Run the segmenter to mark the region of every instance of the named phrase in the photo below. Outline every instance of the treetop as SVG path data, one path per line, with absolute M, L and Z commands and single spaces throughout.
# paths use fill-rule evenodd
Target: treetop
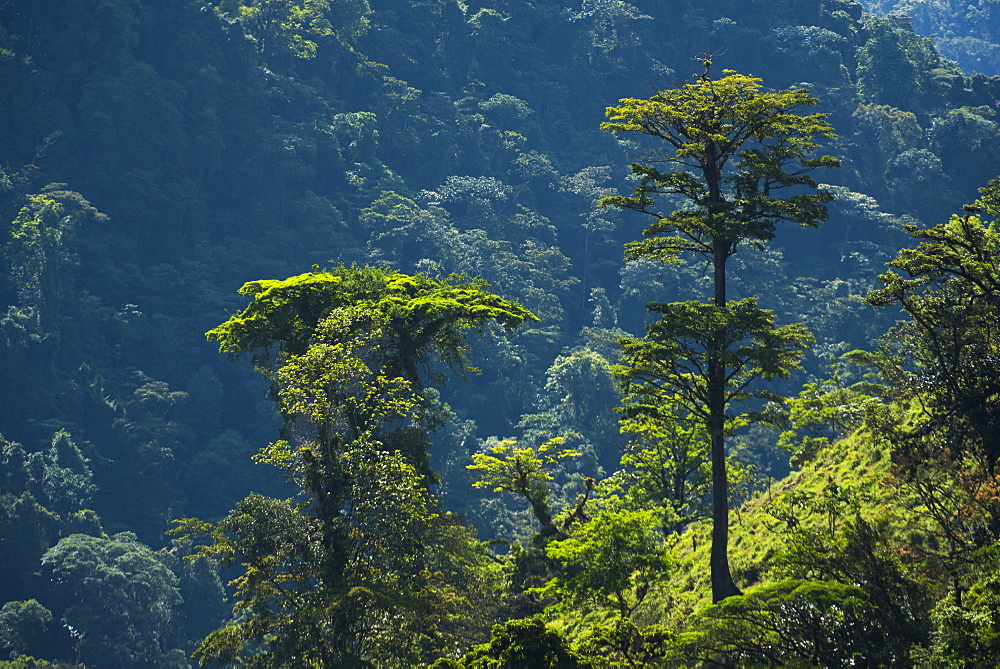
M 817 105 L 819 101 L 804 88 L 781 91 L 762 90 L 762 79 L 726 70 L 728 75 L 718 80 L 700 76 L 696 82 L 674 89 L 659 91 L 648 99 L 625 98 L 620 100 L 620 106 L 606 108 L 608 121 L 601 124 L 602 129 L 617 132 L 640 132 L 667 141 L 676 151 L 674 157 L 664 156 L 665 160 L 695 166 L 702 165 L 701 152 L 707 143 L 715 144 L 720 157 L 736 155 L 747 141 L 763 143 L 776 138 L 807 151 L 815 147 L 814 138 L 835 136 L 827 113 L 797 114 L 796 110 Z
M 770 92 L 762 87 L 762 79 L 729 71 L 716 81 L 705 75 L 677 89 L 658 91 L 649 99 L 626 98 L 606 111 L 608 119 L 600 128 L 614 132 L 637 132 L 665 142 L 668 146 L 652 150 L 647 161 L 630 165 L 639 183 L 630 196 L 614 195 L 602 198 L 599 205 L 625 208 L 651 216 L 654 220 L 645 231 L 643 240 L 626 245 L 628 259 L 649 258 L 672 263 L 683 253 L 730 257 L 741 243 L 758 245 L 772 239 L 779 220 L 814 228 L 827 217 L 826 204 L 834 198 L 828 191 L 808 192 L 819 187 L 810 174 L 815 168 L 839 166 L 839 160 L 827 155 L 809 157 L 821 139 L 835 137 L 826 112 L 799 113 L 819 103 L 805 88 Z M 660 211 L 656 207 L 661 201 L 673 211 Z
M 328 270 L 318 269 L 282 280 L 259 280 L 246 283 L 238 292 L 254 297 L 250 305 L 205 334 L 208 339 L 219 343 L 220 351 L 234 357 L 251 352 L 257 365 L 263 365 L 270 360 L 275 345 L 281 354 L 300 355 L 306 350 L 320 322 L 336 309 L 346 307 L 369 311 L 385 319 L 387 331 L 393 333 L 402 355 L 430 347 L 450 361 L 460 360 L 463 347 L 461 331 L 481 327 L 491 320 L 510 330 L 526 320 L 539 320 L 536 316 L 519 304 L 488 292 L 485 282 L 467 280 L 459 276 L 437 279 L 421 274 L 411 276 L 392 270 L 367 267 L 339 267 Z

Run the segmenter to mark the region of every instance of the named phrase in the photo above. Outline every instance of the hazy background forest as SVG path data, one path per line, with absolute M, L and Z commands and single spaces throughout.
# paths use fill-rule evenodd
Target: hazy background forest
M 916 396 L 899 390 L 921 374 L 889 362 L 884 336 L 905 313 L 864 301 L 899 250 L 919 243 L 904 225 L 930 228 L 956 215 L 998 213 L 995 191 L 977 192 L 1000 173 L 1000 2 L 939 0 L 484 0 L 0 0 L 0 380 L 0 650 L 13 666 L 48 666 L 25 656 L 90 667 L 186 667 L 207 634 L 254 614 L 232 610 L 241 561 L 194 559 L 198 534 L 166 535 L 178 518 L 220 522 L 251 493 L 280 501 L 302 492 L 302 480 L 251 458 L 278 439 L 284 420 L 250 356 L 229 360 L 204 334 L 247 306 L 246 282 L 365 267 L 485 280 L 492 291 L 537 315 L 512 331 L 481 320 L 471 336 L 470 372 L 421 387 L 417 423 L 432 427 L 424 476 L 426 515 L 469 527 L 439 573 L 457 574 L 422 614 L 386 613 L 342 652 L 365 666 L 670 666 L 763 664 L 977 666 L 1000 662 L 1000 557 L 994 556 L 1000 510 L 992 456 L 965 468 L 952 434 L 932 476 L 907 481 L 904 460 L 886 446 Z M 606 107 L 693 82 L 709 59 L 713 77 L 728 69 L 761 78 L 766 89 L 808 88 L 837 134 L 819 148 L 842 163 L 815 176 L 834 197 L 819 229 L 782 228 L 770 244 L 742 249 L 730 263 L 732 298 L 755 297 L 783 323 L 803 323 L 816 339 L 792 377 L 768 388 L 790 399 L 781 425 L 750 425 L 729 439 L 733 519 L 733 567 L 743 610 L 711 608 L 707 586 L 704 456 L 685 475 L 683 497 L 670 501 L 635 483 L 652 469 L 619 426 L 618 338 L 643 336 L 648 303 L 706 298 L 712 275 L 700 264 L 623 260 L 623 245 L 640 238 L 646 220 L 596 201 L 636 187 L 628 167 L 645 146 L 638 137 L 601 131 Z M 557 549 L 548 548 L 531 494 L 498 484 L 475 487 L 474 454 L 511 455 L 510 440 L 530 449 L 545 503 L 559 522 Z M 320 666 L 259 639 L 227 656 L 217 638 L 201 661 L 252 666 Z M 581 577 L 584 553 L 624 565 L 625 575 Z M 587 552 L 621 525 L 646 528 L 609 553 Z M 976 374 L 995 377 L 997 340 L 989 331 Z M 775 614 L 801 626 L 765 634 L 760 616 Z M 991 407 L 999 390 L 984 387 L 974 406 Z

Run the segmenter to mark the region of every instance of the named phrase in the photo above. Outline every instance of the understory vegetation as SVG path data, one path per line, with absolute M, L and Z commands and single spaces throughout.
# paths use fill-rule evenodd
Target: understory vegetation
M 1000 214 L 1000 22 L 993 2 L 809 0 L 118 0 L 0 3 L 0 667 L 642 667 L 871 666 L 976 667 L 1000 665 Z

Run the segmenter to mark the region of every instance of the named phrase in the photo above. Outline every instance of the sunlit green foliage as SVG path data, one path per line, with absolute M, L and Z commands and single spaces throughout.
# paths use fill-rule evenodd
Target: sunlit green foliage
M 520 578 L 529 548 L 489 557 L 422 490 L 440 476 L 443 501 L 498 534 L 531 541 L 531 511 L 475 516 L 469 456 L 502 434 L 534 446 L 557 436 L 582 455 L 547 467 L 556 534 L 580 531 L 606 508 L 657 514 L 663 540 L 697 557 L 655 581 L 627 624 L 589 599 L 571 604 L 554 625 L 514 624 L 480 661 L 525 664 L 575 653 L 598 665 L 662 665 L 671 640 L 706 589 L 708 452 L 713 435 L 667 392 L 630 417 L 629 445 L 615 430 L 606 361 L 618 362 L 617 338 L 639 335 L 649 319 L 642 305 L 709 296 L 716 276 L 699 265 L 663 267 L 643 257 L 621 264 L 621 244 L 637 234 L 622 209 L 591 207 L 595 199 L 638 186 L 611 166 L 638 160 L 640 134 L 597 132 L 594 101 L 650 95 L 652 86 L 682 89 L 694 53 L 715 47 L 696 88 L 725 66 L 759 74 L 774 88 L 809 88 L 822 104 L 797 113 L 828 112 L 845 139 L 827 138 L 848 167 L 833 175 L 831 217 L 821 230 L 777 235 L 778 247 L 746 253 L 749 237 L 728 269 L 730 298 L 756 296 L 777 323 L 806 322 L 818 341 L 779 392 L 794 395 L 801 379 L 813 384 L 787 406 L 798 456 L 817 455 L 794 477 L 775 484 L 772 503 L 734 493 L 735 572 L 740 587 L 776 579 L 774 555 L 795 523 L 840 533 L 853 514 L 889 513 L 894 531 L 865 546 L 889 549 L 942 600 L 924 662 L 959 666 L 970 654 L 992 663 L 988 570 L 974 569 L 997 534 L 998 487 L 984 467 L 938 447 L 956 433 L 931 429 L 931 468 L 900 460 L 895 477 L 882 485 L 871 468 L 903 433 L 927 425 L 916 388 L 905 405 L 848 398 L 823 381 L 830 357 L 867 345 L 896 315 L 860 304 L 879 266 L 905 244 L 901 215 L 942 223 L 968 190 L 999 171 L 995 109 L 1000 79 L 963 73 L 935 53 L 965 48 L 964 70 L 997 72 L 994 0 L 713 0 L 588 0 L 576 3 L 431 0 L 62 0 L 58 3 L 0 1 L 0 345 L 2 432 L 23 444 L 3 456 L 9 485 L 0 489 L 0 590 L 33 646 L 2 648 L 63 662 L 108 663 L 88 656 L 96 637 L 71 637 L 39 577 L 39 556 L 69 534 L 133 529 L 144 543 L 159 546 L 165 520 L 180 514 L 219 519 L 251 490 L 280 507 L 282 472 L 302 487 L 335 494 L 338 472 L 366 472 L 409 517 L 371 507 L 403 528 L 392 539 L 410 551 L 404 531 L 427 537 L 417 562 L 448 577 L 413 576 L 411 589 L 383 574 L 376 602 L 356 591 L 371 630 L 362 658 L 377 666 L 414 666 L 444 655 L 457 658 L 495 622 L 526 617 L 543 606 L 519 591 L 559 574 L 536 542 L 534 580 Z M 475 357 L 415 356 L 417 373 L 386 370 L 410 318 L 373 318 L 352 311 L 351 299 L 320 310 L 259 358 L 286 419 L 283 428 L 254 373 L 211 354 L 200 333 L 247 305 L 232 289 L 255 277 L 285 278 L 316 262 L 372 263 L 383 271 L 480 277 L 545 320 L 514 341 L 490 325 Z M 186 635 L 156 659 L 143 655 L 133 666 L 186 666 L 192 640 L 215 628 L 218 603 L 206 560 L 180 568 L 178 547 L 161 556 L 178 578 L 182 596 L 162 634 Z M 729 440 L 744 472 L 779 475 L 786 463 L 766 427 L 753 424 Z M 456 393 L 430 393 L 427 372 L 444 370 L 439 357 L 483 372 Z M 870 453 L 852 431 L 853 412 L 870 410 L 890 436 Z M 305 491 L 288 506 L 312 520 L 310 541 L 330 537 Z M 658 214 L 701 210 L 681 194 L 652 194 Z M 354 444 L 388 456 L 387 469 L 346 459 Z M 384 557 L 384 528 L 351 539 Z M 572 501 L 583 478 L 620 469 L 619 473 Z M 388 591 L 412 597 L 380 620 Z M 111 216 L 101 218 L 84 199 L 51 181 L 66 182 Z M 754 413 L 763 406 L 757 396 L 729 414 Z M 252 467 L 249 454 L 271 441 L 257 459 L 281 468 Z M 51 436 L 65 427 L 68 436 L 50 452 Z M 456 594 L 415 594 L 445 584 Z M 286 666 L 297 637 L 289 624 Z M 866 13 L 904 11 L 881 22 Z M 803 183 L 782 194 L 815 193 Z M 397 553 L 384 560 L 405 575 Z M 962 411 L 948 405 L 942 426 Z M 144 636 L 117 645 L 149 646 Z M 22 656 L 14 666 L 45 665 Z M 445 425 L 432 440 L 425 427 Z
M 757 379 L 785 378 L 796 367 L 802 350 L 811 344 L 813 338 L 802 324 L 775 326 L 771 312 L 758 308 L 755 297 L 730 302 L 723 307 L 695 302 L 650 305 L 650 310 L 661 315 L 660 320 L 648 327 L 648 335 L 643 339 L 623 339 L 623 364 L 615 368 L 626 392 L 636 396 L 638 401 L 654 403 L 657 395 L 665 393 L 686 410 L 707 424 L 711 412 L 710 381 L 705 373 L 711 360 L 719 358 L 726 369 L 724 403 L 743 403 L 760 392 L 750 384 Z M 745 417 L 738 414 L 726 415 L 725 431 L 729 431 Z
M 491 489 L 495 492 L 509 492 L 523 497 L 530 505 L 534 516 L 541 526 L 541 534 L 548 537 L 557 531 L 548 502 L 551 490 L 548 484 L 554 479 L 547 469 L 555 465 L 562 459 L 579 456 L 578 452 L 568 449 L 560 449 L 563 439 L 558 437 L 535 447 L 518 445 L 516 441 L 508 440 L 501 442 L 484 453 L 473 453 L 473 464 L 467 468 L 478 473 L 478 479 L 472 484 L 476 487 Z
M 924 229 L 911 224 L 905 228 L 920 244 L 916 249 L 903 249 L 889 265 L 894 270 L 878 276 L 884 287 L 871 292 L 866 300 L 877 306 L 898 304 L 910 318 L 890 335 L 888 355 L 873 358 L 901 397 L 918 401 L 922 407 L 915 426 L 900 426 L 892 438 L 899 452 L 915 458 L 931 458 L 947 453 L 958 460 L 970 457 L 992 474 L 1000 455 L 1000 440 L 993 429 L 1000 396 L 994 369 L 1000 338 L 996 331 L 1000 301 L 1000 275 L 995 268 L 1000 252 L 1000 234 L 981 215 L 998 216 L 998 184 L 994 181 L 980 191 L 982 196 L 961 215 L 953 215 L 948 222 Z
M 779 573 L 799 578 L 820 579 L 827 583 L 851 584 L 861 588 L 871 608 L 867 616 L 867 629 L 865 643 L 873 644 L 872 655 L 884 658 L 882 662 L 893 664 L 906 656 L 908 647 L 925 639 L 928 631 L 927 609 L 929 604 L 927 587 L 893 544 L 891 520 L 884 518 L 875 518 L 870 521 L 857 515 L 845 518 L 840 525 L 830 524 L 825 528 L 803 528 L 793 533 L 776 559 Z M 842 500 L 835 500 L 836 490 L 819 503 L 828 507 L 827 514 L 836 514 L 838 505 L 842 514 L 854 503 L 858 496 L 849 497 L 842 494 Z
M 198 652 L 201 663 L 244 661 L 251 666 L 281 667 L 299 662 L 346 663 L 368 656 L 403 665 L 422 657 L 431 636 L 448 645 L 450 632 L 467 613 L 461 565 L 482 564 L 483 556 L 467 548 L 469 540 L 451 518 L 439 516 L 415 469 L 398 454 L 380 450 L 377 443 L 357 443 L 338 460 L 348 488 L 337 492 L 350 504 L 336 519 L 342 530 L 333 536 L 313 509 L 302 503 L 251 495 L 217 525 L 190 520 L 180 526 L 186 531 L 208 536 L 212 541 L 203 554 L 243 567 L 243 575 L 236 579 L 235 620 L 207 636 Z
M 706 515 L 710 481 L 708 450 L 710 441 L 703 425 L 690 419 L 682 404 L 665 401 L 660 396 L 655 403 L 638 402 L 638 398 L 631 399 L 628 414 L 622 421 L 621 430 L 630 439 L 621 458 L 622 468 L 616 476 L 624 480 L 626 499 L 640 508 L 655 508 L 659 516 L 660 529 L 665 535 L 683 531 L 689 523 Z
M 1000 582 L 997 570 L 996 544 L 979 550 L 973 557 L 972 571 L 976 580 L 965 593 L 958 592 L 956 597 L 947 597 L 938 602 L 931 615 L 934 628 L 925 647 L 914 648 L 913 659 L 922 666 L 939 667 L 971 668 L 979 664 L 993 664 L 1000 660 L 1000 630 L 998 626 L 1000 607 Z
M 463 281 L 457 277 L 439 281 L 423 275 L 409 276 L 396 272 L 377 269 L 340 267 L 327 271 L 318 270 L 283 280 L 250 281 L 239 290 L 241 294 L 253 296 L 253 300 L 247 308 L 207 333 L 209 339 L 219 342 L 220 351 L 234 355 L 252 352 L 259 363 L 268 360 L 273 345 L 283 353 L 302 354 L 321 319 L 334 309 L 349 306 L 386 317 L 388 334 L 394 340 L 387 352 L 387 372 L 405 377 L 414 382 L 419 378 L 418 364 L 434 352 L 452 366 L 463 367 L 463 330 L 476 328 L 491 320 L 510 328 L 535 317 L 521 306 L 485 292 L 483 284 Z
M 641 181 L 631 196 L 606 196 L 599 203 L 643 213 L 654 219 L 644 232 L 644 240 L 626 245 L 627 257 L 673 263 L 686 253 L 699 257 L 712 271 L 712 302 L 651 303 L 647 309 L 661 315 L 644 339 L 622 338 L 623 360 L 616 372 L 628 401 L 656 405 L 658 395 L 681 406 L 706 427 L 711 446 L 713 510 L 712 594 L 716 601 L 738 593 L 727 560 L 729 492 L 724 439 L 744 416 L 728 413 L 729 405 L 743 403 L 758 391 L 751 385 L 758 379 L 787 378 L 813 339 L 804 327 L 797 324 L 775 327 L 773 313 L 759 308 L 754 297 L 728 303 L 727 262 L 742 245 L 759 246 L 772 239 L 778 222 L 791 222 L 814 227 L 826 218 L 830 193 L 801 191 L 818 186 L 809 174 L 816 168 L 839 165 L 833 156 L 809 157 L 821 139 L 835 136 L 825 113 L 799 114 L 799 110 L 819 103 L 805 90 L 765 91 L 761 79 L 730 72 L 717 81 L 710 77 L 711 60 L 704 61 L 705 70 L 696 83 L 656 93 L 649 100 L 623 99 L 619 107 L 608 107 L 602 130 L 645 134 L 665 144 L 654 148 L 647 163 L 634 163 L 631 170 Z M 657 207 L 679 203 L 673 210 L 662 214 Z M 660 162 L 677 171 L 663 172 Z
M 246 0 L 223 0 L 216 9 L 220 15 L 227 19 L 239 22 L 264 63 L 269 64 L 287 54 L 302 59 L 316 58 L 322 41 L 332 38 L 339 40 L 346 45 L 352 43 L 367 30 L 369 24 L 367 16 L 371 11 L 366 0 Z
M 655 219 L 644 232 L 645 240 L 628 244 L 630 258 L 648 257 L 673 262 L 682 253 L 733 255 L 739 245 L 760 243 L 772 239 L 777 222 L 785 221 L 813 227 L 826 218 L 824 204 L 833 198 L 826 192 L 812 193 L 793 192 L 795 187 L 816 188 L 816 182 L 808 175 L 813 169 L 838 165 L 833 157 L 806 158 L 823 138 L 834 136 L 825 113 L 801 114 L 797 111 L 818 104 L 806 89 L 765 91 L 759 78 L 731 73 L 717 81 L 706 76 L 681 88 L 659 92 L 647 100 L 623 99 L 620 107 L 609 107 L 603 129 L 615 132 L 636 132 L 662 141 L 668 146 L 652 149 L 652 165 L 633 163 L 632 170 L 642 181 L 632 196 L 611 196 L 601 199 L 602 206 L 619 206 L 646 214 Z M 665 214 L 657 213 L 658 196 L 677 195 L 686 206 Z M 654 165 L 661 160 L 678 171 L 664 172 Z
M 575 669 L 590 666 L 567 646 L 565 639 L 556 631 L 546 626 L 543 616 L 510 621 L 494 626 L 489 643 L 474 647 L 472 651 L 460 660 L 440 660 L 432 666 L 436 669 L 511 669 L 535 667 L 550 669 Z
M 810 666 L 843 667 L 853 666 L 859 659 L 869 660 L 882 652 L 880 636 L 870 634 L 869 625 L 871 607 L 862 588 L 839 583 L 788 579 L 760 587 L 742 596 L 733 597 L 705 609 L 691 622 L 692 631 L 679 635 L 675 642 L 678 659 L 719 661 L 724 660 L 736 666 Z
M 814 457 L 818 452 L 837 440 L 844 438 L 852 430 L 859 426 L 876 400 L 873 395 L 877 389 L 869 382 L 845 383 L 842 361 L 832 366 L 833 376 L 829 379 L 805 384 L 798 396 L 786 399 L 788 428 L 779 435 L 778 446 L 790 451 L 792 467 L 800 467 Z
M 459 619 L 475 616 L 468 608 L 472 595 L 470 573 L 477 573 L 480 585 L 490 580 L 484 556 L 455 517 L 441 513 L 428 488 L 426 425 L 419 423 L 417 390 L 437 357 L 465 371 L 465 331 L 495 320 L 508 327 L 534 317 L 530 312 L 475 285 L 368 268 L 340 268 L 327 272 L 316 271 L 283 281 L 250 282 L 241 291 L 256 298 L 244 311 L 208 333 L 224 351 L 236 354 L 279 347 L 260 355 L 261 371 L 273 381 L 274 398 L 285 421 L 285 438 L 262 449 L 256 460 L 284 468 L 299 488 L 299 500 L 278 500 L 252 494 L 218 524 L 187 518 L 175 531 L 206 540 L 200 554 L 243 566 L 232 622 L 210 634 L 197 651 L 201 664 L 243 662 L 250 666 L 277 667 L 304 663 L 339 666 L 377 661 L 405 666 L 426 659 L 429 648 L 458 645 L 452 629 Z
M 561 569 L 538 593 L 554 602 L 555 609 L 570 608 L 586 609 L 590 603 L 616 610 L 621 619 L 627 618 L 643 601 L 651 586 L 665 574 L 674 561 L 657 530 L 658 519 L 656 511 L 616 511 L 608 509 L 602 511 L 585 523 L 574 527 L 567 538 L 549 543 L 545 548 L 547 556 L 561 565 Z

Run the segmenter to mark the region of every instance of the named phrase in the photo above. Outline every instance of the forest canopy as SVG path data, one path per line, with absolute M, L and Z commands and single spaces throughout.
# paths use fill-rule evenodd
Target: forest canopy
M 935 0 L 571 1 L 341 0 L 66 0 L 58 6 L 8 0 L 0 3 L 0 556 L 0 666 L 172 667 L 205 666 L 980 666 L 998 664 L 996 362 L 1000 61 L 994 3 Z

